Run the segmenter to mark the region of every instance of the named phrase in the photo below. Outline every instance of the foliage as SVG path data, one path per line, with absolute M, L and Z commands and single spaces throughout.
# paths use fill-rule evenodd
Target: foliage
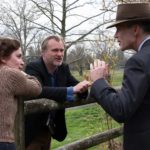
M 102 56 L 100 56 L 104 58 L 101 60 L 104 60 L 109 66 L 109 74 L 107 78 L 107 82 L 108 81 L 111 86 L 112 84 L 112 79 L 113 79 L 112 77 L 114 74 L 115 69 L 118 61 L 119 59 L 117 58 L 120 58 L 116 55 L 112 55 L 111 51 L 107 51 L 107 54 L 105 54 Z M 114 128 L 113 127 L 113 120 L 106 112 L 105 115 L 105 119 L 107 123 L 106 126 L 107 126 L 107 130 L 110 129 Z M 113 141 L 109 140 L 108 142 L 108 146 L 109 144 L 110 149 L 113 149 L 115 143 Z
M 119 69 L 121 70 L 113 70 L 109 71 L 111 72 L 111 85 L 114 86 L 120 86 L 122 82 L 123 74 L 123 70 Z M 75 75 L 76 79 L 79 79 L 77 80 L 81 81 L 85 79 L 84 76 L 80 76 L 77 71 L 71 71 L 74 77 Z M 84 70 L 84 73 L 82 74 L 87 74 L 90 72 L 88 70 Z

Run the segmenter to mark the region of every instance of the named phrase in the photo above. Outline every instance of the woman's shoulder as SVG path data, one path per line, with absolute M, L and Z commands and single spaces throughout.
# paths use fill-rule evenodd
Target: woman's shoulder
M 11 79 L 9 80 L 16 78 L 19 80 L 20 79 L 24 79 L 25 77 L 25 76 L 20 70 L 6 66 L 4 66 L 0 68 L 1 72 L 0 70 L 1 74 L 0 72 L 1 76 L 3 76 L 3 78 L 8 78 L 8 80 Z
M 2 73 L 0 73 L 0 78 L 1 78 L 4 80 L 2 81 L 6 88 L 10 90 L 13 94 L 23 96 L 38 96 L 40 94 L 41 90 L 41 86 L 37 79 L 31 76 L 29 76 L 25 73 L 24 72 L 17 69 L 8 67 L 6 66 L 7 67 L 0 68 L 1 71 L 0 72 L 4 72 Z

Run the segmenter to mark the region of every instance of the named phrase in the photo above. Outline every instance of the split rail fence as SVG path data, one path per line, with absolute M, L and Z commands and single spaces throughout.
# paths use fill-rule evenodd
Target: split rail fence
M 18 101 L 18 111 L 16 119 L 16 125 L 15 129 L 17 145 L 17 150 L 25 150 L 24 143 L 24 115 L 29 114 L 35 113 L 44 112 L 51 110 L 57 109 L 62 107 L 62 105 L 61 105 L 56 102 L 52 100 L 44 99 L 40 99 L 36 100 L 26 101 L 24 102 L 21 100 Z M 83 139 L 81 139 L 72 143 L 65 145 L 57 149 L 58 150 L 81 150 L 86 149 L 90 147 L 95 146 L 102 143 L 114 138 L 121 136 L 123 131 L 122 128 L 122 127 L 119 128 L 111 129 L 99 134 L 93 135 L 91 137 Z M 94 103 L 96 102 L 94 101 L 89 99 L 87 100 L 81 100 L 70 103 L 68 103 L 66 102 L 63 106 L 63 107 L 68 108 Z

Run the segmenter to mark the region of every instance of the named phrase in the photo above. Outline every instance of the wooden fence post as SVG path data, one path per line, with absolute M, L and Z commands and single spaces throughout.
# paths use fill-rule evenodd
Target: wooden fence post
M 15 130 L 16 142 L 16 146 L 17 150 L 25 150 L 24 134 L 24 102 L 22 98 L 19 98 L 18 103 L 18 108 L 15 124 Z

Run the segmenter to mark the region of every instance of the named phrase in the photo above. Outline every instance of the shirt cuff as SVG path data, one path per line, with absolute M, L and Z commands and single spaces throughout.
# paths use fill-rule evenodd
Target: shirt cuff
M 74 101 L 75 99 L 73 92 L 73 87 L 67 87 L 67 99 L 66 97 L 67 101 Z

